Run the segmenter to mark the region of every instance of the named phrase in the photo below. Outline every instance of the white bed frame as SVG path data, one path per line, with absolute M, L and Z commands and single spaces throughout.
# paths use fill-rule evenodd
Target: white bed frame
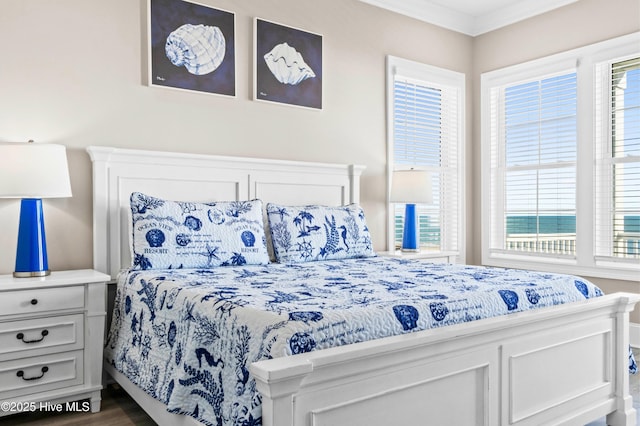
M 586 301 L 500 317 L 254 363 L 249 367 L 263 398 L 263 426 L 307 426 L 424 424 L 445 425 L 527 425 L 560 424 L 583 425 L 606 415 L 608 425 L 636 425 L 636 414 L 629 391 L 628 363 L 629 315 L 640 295 L 618 293 Z M 363 166 L 313 163 L 91 147 L 87 149 L 93 162 L 94 268 L 115 277 L 120 269 L 131 264 L 128 242 L 128 206 L 130 192 L 137 191 L 169 199 L 200 201 L 261 199 L 266 203 L 339 205 L 359 201 L 359 181 Z M 106 371 L 161 425 L 199 425 L 193 418 L 167 413 L 163 404 L 153 399 L 113 368 L 105 364 Z

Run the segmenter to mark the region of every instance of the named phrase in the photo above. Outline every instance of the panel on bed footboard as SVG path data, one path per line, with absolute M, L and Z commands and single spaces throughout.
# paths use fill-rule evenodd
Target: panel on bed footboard
M 495 383 L 490 387 L 491 375 L 496 379 L 496 366 L 490 353 L 477 352 L 455 359 L 456 371 L 452 370 L 442 363 L 435 363 L 428 365 L 414 365 L 404 371 L 387 376 L 380 376 L 370 383 L 359 383 L 355 386 L 353 399 L 348 399 L 342 391 L 337 395 L 329 389 L 322 397 L 328 399 L 333 393 L 333 399 L 338 398 L 341 402 L 319 409 L 312 410 L 311 421 L 312 426 L 332 426 L 341 425 L 360 426 L 383 425 L 490 425 L 497 414 L 491 412 L 490 402 L 497 399 L 496 395 L 490 395 L 490 388 L 495 388 Z M 296 399 L 296 405 L 304 406 L 305 395 Z M 318 394 L 308 396 L 317 402 Z
M 503 348 L 503 374 L 505 390 L 503 405 L 505 424 L 539 425 L 543 422 L 559 419 L 569 406 L 587 406 L 614 393 L 612 365 L 613 351 L 613 320 L 608 318 L 597 321 L 590 321 L 557 331 L 533 334 L 529 337 L 505 344 Z
M 474 348 L 460 353 L 450 352 L 424 357 L 420 349 L 389 354 L 382 359 L 365 357 L 359 361 L 347 360 L 326 366 L 318 365 L 314 367 L 314 378 L 292 397 L 293 417 L 289 422 L 282 422 L 281 416 L 276 423 L 270 422 L 270 413 L 287 403 L 287 397 L 270 399 L 263 399 L 263 421 L 265 425 L 334 426 L 341 425 L 358 426 L 417 425 L 427 424 L 442 425 L 495 425 L 499 416 L 498 406 L 499 396 L 499 352 L 494 348 Z M 262 389 L 259 382 L 258 389 L 270 393 L 269 389 Z M 284 386 L 291 386 L 291 381 Z

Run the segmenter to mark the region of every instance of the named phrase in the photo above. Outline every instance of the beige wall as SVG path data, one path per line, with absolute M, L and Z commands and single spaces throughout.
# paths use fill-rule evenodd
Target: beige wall
M 635 32 L 640 30 L 640 2 L 636 0 L 582 0 L 546 14 L 473 38 L 473 93 L 472 97 L 473 123 L 473 147 L 470 156 L 474 179 L 471 189 L 473 211 L 480 213 L 480 75 L 485 72 L 516 64 Z M 634 282 L 590 278 L 606 292 L 623 291 L 640 292 L 640 281 Z M 480 262 L 480 214 L 471 216 L 468 226 L 473 229 L 472 239 L 474 258 L 469 260 Z M 640 324 L 640 307 L 632 314 L 632 321 Z
M 2 0 L 0 7 L 0 37 L 3 41 L 0 65 L 0 141 L 35 141 L 61 143 L 68 147 L 73 198 L 44 200 L 50 265 L 51 270 L 92 267 L 91 164 L 84 147 L 94 145 L 329 162 L 354 162 L 368 166 L 362 178 L 362 199 L 376 250 L 384 250 L 386 226 L 385 198 L 386 192 L 385 59 L 388 54 L 443 67 L 471 75 L 472 38 L 352 0 L 201 0 L 197 1 L 236 13 L 237 99 L 146 87 L 142 83 L 142 49 L 144 0 Z M 252 101 L 252 38 L 254 16 L 324 35 L 324 111 L 315 111 Z M 19 203 L 0 199 L 0 273 L 11 273 L 14 268 Z

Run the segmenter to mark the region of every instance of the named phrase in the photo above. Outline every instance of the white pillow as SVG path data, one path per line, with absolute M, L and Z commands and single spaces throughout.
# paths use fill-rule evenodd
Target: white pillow
M 255 264 L 266 264 L 270 261 L 267 252 L 261 200 L 202 203 L 169 201 L 135 192 L 130 197 L 132 224 L 132 252 L 134 269 L 207 268 L 221 266 Z
M 357 204 L 338 207 L 333 207 L 318 205 L 296 206 L 287 206 L 267 203 L 267 213 L 272 241 L 277 262 L 284 263 L 297 263 L 321 260 L 357 258 L 375 256 L 363 209 Z

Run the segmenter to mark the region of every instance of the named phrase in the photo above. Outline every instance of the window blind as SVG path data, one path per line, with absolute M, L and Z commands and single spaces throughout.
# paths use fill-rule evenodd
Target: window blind
M 431 175 L 433 194 L 433 204 L 417 206 L 419 239 L 420 245 L 424 248 L 441 251 L 458 251 L 459 207 L 460 201 L 458 163 L 459 159 L 458 138 L 460 96 L 458 88 L 439 85 L 396 74 L 393 81 L 393 161 L 395 169 L 417 168 L 429 171 Z M 394 210 L 394 237 L 397 248 L 401 245 L 404 215 L 404 205 L 395 204 Z
M 597 64 L 597 78 L 596 103 L 599 107 L 596 116 L 596 165 L 595 174 L 597 183 L 595 187 L 596 215 L 595 237 L 597 257 L 636 260 L 640 258 L 640 56 L 618 62 Z
M 514 83 L 491 89 L 491 125 L 492 129 L 491 168 L 493 217 L 492 250 L 525 254 L 561 256 L 576 256 L 576 173 L 577 139 L 577 77 L 575 72 L 566 72 L 534 80 Z

